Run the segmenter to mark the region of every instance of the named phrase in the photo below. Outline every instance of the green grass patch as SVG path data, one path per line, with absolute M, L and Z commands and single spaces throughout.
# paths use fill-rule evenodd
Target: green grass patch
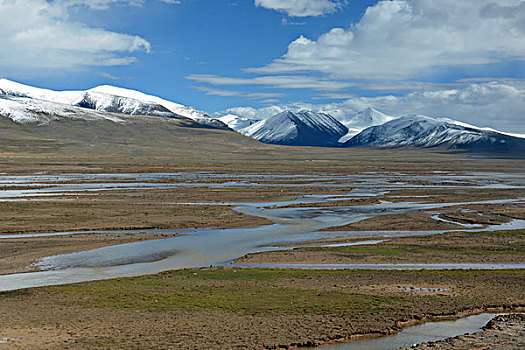
M 301 280 L 313 279 L 328 275 L 334 276 L 336 282 L 337 276 L 351 275 L 359 280 L 367 280 L 368 276 L 381 280 L 377 275 L 385 275 L 385 278 L 408 275 L 414 280 L 420 275 L 431 275 L 447 277 L 478 278 L 489 278 L 504 275 L 514 275 L 517 281 L 525 275 L 525 271 L 508 270 L 502 271 L 460 270 L 438 271 L 321 270 L 241 269 L 206 269 L 202 270 L 186 270 L 166 272 L 157 275 L 92 282 L 73 285 L 49 287 L 47 291 L 64 296 L 63 304 L 74 307 L 148 311 L 201 310 L 221 310 L 229 312 L 257 314 L 265 313 L 274 314 L 321 314 L 344 315 L 364 315 L 387 311 L 393 308 L 409 309 L 415 297 L 431 303 L 444 301 L 439 297 L 393 296 L 351 293 L 340 290 L 320 290 L 313 288 L 302 287 Z M 281 282 L 294 279 L 298 287 L 282 286 Z
M 165 276 L 181 276 L 187 278 L 193 278 L 202 280 L 219 281 L 274 281 L 280 279 L 294 277 L 301 277 L 307 275 L 306 271 L 300 271 L 276 269 L 216 269 L 188 270 L 164 272 L 160 275 Z
M 374 247 L 357 246 L 351 247 L 306 248 L 312 251 L 331 251 L 349 253 L 345 256 L 355 257 L 372 256 L 405 256 L 408 254 L 443 254 L 466 255 L 525 255 L 525 242 L 508 242 L 510 243 L 500 244 L 492 247 L 482 248 L 471 248 L 463 246 L 440 244 L 427 245 L 405 244 L 397 244 Z
M 262 313 L 283 314 L 341 314 L 364 315 L 383 311 L 392 307 L 409 306 L 409 299 L 396 296 L 383 296 L 311 289 L 284 287 L 272 285 L 268 281 L 293 278 L 303 278 L 328 273 L 323 271 L 272 270 L 268 269 L 216 269 L 211 270 L 189 270 L 168 272 L 153 276 L 94 282 L 50 288 L 53 292 L 70 296 L 63 302 L 68 306 L 78 306 L 82 307 L 160 311 L 179 310 L 220 310 L 256 314 Z M 330 271 L 329 274 L 346 273 L 343 271 Z
M 502 230 L 498 231 L 493 231 L 487 232 L 483 231 L 473 232 L 461 232 L 467 236 L 471 236 L 477 238 L 486 236 L 487 237 L 516 238 L 525 238 L 525 230 Z
M 260 313 L 309 314 L 307 313 L 320 314 L 328 313 L 333 314 L 368 314 L 382 311 L 394 305 L 405 304 L 409 302 L 403 298 L 355 294 L 329 291 L 306 290 L 302 289 L 254 286 L 200 286 L 188 288 L 178 288 L 160 293 L 134 290 L 97 290 L 94 294 L 84 295 L 83 300 L 71 302 L 72 304 L 86 307 L 164 311 L 181 309 L 186 310 L 222 310 L 232 312 Z
M 443 254 L 487 256 L 492 255 L 514 255 L 525 256 L 525 230 L 503 230 L 501 231 L 485 232 L 481 231 L 475 232 L 461 232 L 462 237 L 458 237 L 458 233 L 446 234 L 439 237 L 441 241 L 439 244 L 433 243 L 435 236 L 425 236 L 419 237 L 420 242 L 413 244 L 392 243 L 388 242 L 376 245 L 333 247 L 319 247 L 297 248 L 304 251 L 324 251 L 341 252 L 348 257 L 361 258 L 367 256 L 386 257 L 405 256 L 408 254 Z

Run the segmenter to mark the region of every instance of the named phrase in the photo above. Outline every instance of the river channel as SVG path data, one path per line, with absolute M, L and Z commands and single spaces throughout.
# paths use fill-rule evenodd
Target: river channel
M 455 203 L 426 203 L 420 198 L 414 198 L 417 202 L 396 202 L 381 201 L 377 204 L 353 206 L 323 207 L 323 203 L 339 200 L 381 196 L 396 188 L 442 187 L 509 188 L 525 188 L 525 178 L 519 174 L 495 176 L 491 174 L 464 175 L 434 174 L 427 176 L 416 176 L 365 174 L 361 176 L 269 176 L 190 174 L 175 173 L 171 174 L 88 174 L 51 176 L 47 175 L 22 177 L 10 176 L 0 176 L 0 183 L 8 187 L 24 185 L 36 188 L 7 190 L 0 191 L 0 199 L 15 201 L 28 197 L 28 200 L 46 200 L 51 196 L 55 197 L 67 195 L 72 192 L 76 195 L 88 195 L 116 189 L 129 189 L 174 188 L 187 186 L 208 187 L 279 186 L 276 180 L 285 182 L 300 179 L 312 186 L 341 187 L 349 189 L 345 195 L 325 196 L 304 196 L 292 201 L 257 203 L 193 203 L 202 205 L 232 205 L 238 212 L 268 219 L 275 224 L 248 229 L 150 230 L 142 230 L 137 232 L 183 234 L 178 237 L 118 245 L 80 252 L 42 258 L 37 265 L 42 271 L 0 276 L 0 291 L 114 278 L 152 274 L 167 270 L 225 265 L 246 254 L 281 249 L 275 246 L 285 244 L 293 246 L 301 241 L 333 237 L 360 236 L 374 236 L 379 238 L 397 236 L 439 234 L 444 231 L 382 231 L 322 232 L 325 228 L 341 226 L 382 215 L 399 214 L 422 210 L 436 210 L 461 204 L 484 204 L 525 203 L 524 198 Z M 463 230 L 478 230 L 525 229 L 525 220 L 516 220 L 506 224 L 482 228 L 466 226 Z M 1 235 L 0 239 L 37 236 L 74 234 L 75 232 L 24 235 Z M 504 268 L 495 266 L 456 266 L 455 268 Z M 312 204 L 312 207 L 288 208 L 289 204 Z M 192 203 L 161 203 L 167 206 L 188 205 Z M 330 268 L 359 268 L 350 266 L 336 266 Z M 323 266 L 304 266 L 301 268 L 323 268 Z M 176 178 L 176 183 L 160 182 Z M 117 233 L 123 231 L 105 232 L 100 233 Z M 439 268 L 453 268 L 448 265 Z M 203 181 L 212 178 L 213 182 Z M 523 268 L 517 265 L 509 267 Z

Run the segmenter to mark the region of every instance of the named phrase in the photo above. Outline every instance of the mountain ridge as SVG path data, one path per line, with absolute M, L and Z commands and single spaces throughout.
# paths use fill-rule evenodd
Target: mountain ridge
M 171 118 L 176 117 L 188 118 L 209 127 L 224 129 L 228 129 L 227 125 L 216 119 L 204 113 L 177 103 L 171 102 L 155 96 L 149 95 L 133 90 L 115 87 L 107 85 L 103 85 L 84 91 L 56 91 L 48 89 L 43 89 L 30 86 L 4 79 L 0 79 L 0 93 L 6 96 L 10 96 L 14 99 L 20 99 L 27 98 L 40 100 L 58 104 L 95 110 L 101 112 L 121 113 L 131 115 L 145 115 Z M 62 109 L 61 105 L 56 107 L 58 110 Z M 22 117 L 16 120 L 24 120 Z M 25 120 L 33 120 L 30 117 Z
M 337 146 L 338 140 L 348 132 L 348 128 L 328 114 L 309 111 L 301 111 L 297 112 L 285 111 L 263 120 L 238 131 L 241 133 L 264 143 L 294 146 Z
M 381 125 L 369 127 L 346 142 L 344 147 L 365 147 L 388 148 L 411 147 L 457 149 L 504 153 L 525 153 L 525 139 L 485 128 L 480 128 L 446 118 L 436 118 L 420 115 L 409 115 L 392 120 Z

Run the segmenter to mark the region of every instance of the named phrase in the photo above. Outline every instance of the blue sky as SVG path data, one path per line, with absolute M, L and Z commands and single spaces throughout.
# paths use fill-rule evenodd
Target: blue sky
M 301 35 L 316 37 L 336 26 L 348 27 L 353 21 L 357 21 L 367 6 L 376 1 L 363 1 L 357 6 L 348 6 L 329 15 L 303 18 L 289 17 L 284 13 L 255 6 L 252 1 L 212 0 L 185 0 L 178 4 L 170 4 L 159 1 L 146 1 L 140 6 L 131 6 L 126 2 L 111 3 L 108 8 L 94 9 L 84 6 L 75 6 L 69 10 L 69 21 L 87 23 L 90 27 L 103 28 L 109 31 L 137 35 L 147 40 L 151 45 L 151 52 L 137 51 L 132 54 L 138 59 L 134 64 L 109 67 L 94 66 L 75 67 L 71 69 L 38 69 L 29 73 L 25 69 L 12 74 L 3 69 L 2 74 L 15 79 L 21 79 L 25 82 L 55 89 L 81 89 L 102 84 L 112 84 L 136 89 L 195 106 L 205 110 L 215 111 L 248 102 L 258 104 L 259 99 L 254 100 L 245 98 L 208 95 L 194 87 L 204 85 L 186 78 L 193 74 L 209 74 L 239 77 L 252 77 L 257 75 L 241 73 L 243 68 L 263 66 L 286 52 L 287 45 Z M 283 94 L 283 101 L 291 101 L 309 94 L 309 90 L 287 91 L 280 89 L 234 87 L 238 90 L 251 93 Z M 283 24 L 283 20 L 303 25 Z
M 0 76 L 27 84 L 54 89 L 84 89 L 103 84 L 132 88 L 220 115 L 231 112 L 246 116 L 264 115 L 268 107 L 305 108 L 330 112 L 342 120 L 361 109 L 374 107 L 395 115 L 418 113 L 436 116 L 447 116 L 482 126 L 489 126 L 512 132 L 525 133 L 525 0 L 441 0 L 396 0 L 390 1 L 356 0 L 91 0 L 0 0 L 0 28 L 5 34 L 0 41 Z

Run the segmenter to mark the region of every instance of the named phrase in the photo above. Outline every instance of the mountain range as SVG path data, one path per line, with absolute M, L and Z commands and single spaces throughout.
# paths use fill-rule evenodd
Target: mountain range
M 409 115 L 401 117 L 393 117 L 371 108 L 367 109 L 348 118 L 342 123 L 329 114 L 310 111 L 285 111 L 268 118 L 260 120 L 242 117 L 231 114 L 218 118 L 213 118 L 205 113 L 186 106 L 136 91 L 106 85 L 83 91 L 56 91 L 28 86 L 0 78 L 0 117 L 6 117 L 19 125 L 46 125 L 63 120 L 89 122 L 121 124 L 140 123 L 140 117 L 152 117 L 178 121 L 183 127 L 221 129 L 232 134 L 232 129 L 239 133 L 264 143 L 293 146 L 350 147 L 364 147 L 387 148 L 410 147 L 452 149 L 458 149 L 479 152 L 525 154 L 525 138 L 486 128 L 482 128 L 445 118 L 435 118 L 419 115 Z M 151 126 L 152 122 L 149 118 L 146 124 Z M 130 119 L 126 116 L 135 116 L 139 118 Z
M 106 112 L 130 115 L 141 115 L 174 118 L 187 118 L 209 127 L 227 129 L 226 125 L 220 121 L 204 113 L 189 107 L 136 91 L 106 85 L 83 91 L 56 91 L 28 86 L 0 78 L 0 96 L 2 100 L 0 104 L 0 112 L 18 123 L 41 122 L 50 118 L 76 118 L 77 110 L 70 108 L 74 107 L 83 108 L 80 114 L 85 118 L 104 118 L 108 115 L 86 112 L 86 109 L 98 112 Z M 119 121 L 114 116 L 110 116 L 115 121 Z
M 238 128 L 240 118 L 230 115 L 224 120 L 229 126 L 241 133 L 265 143 L 302 146 L 359 147 L 392 148 L 407 147 L 453 149 L 469 150 L 477 152 L 504 153 L 525 153 L 525 138 L 515 135 L 508 134 L 491 129 L 478 127 L 446 118 L 436 118 L 420 115 L 411 115 L 399 117 L 390 116 L 372 108 L 369 108 L 352 116 L 345 121 L 344 125 L 327 114 L 308 111 L 303 111 L 296 113 L 288 111 L 254 123 L 244 128 Z M 335 141 L 336 135 L 340 135 L 339 140 Z M 346 128 L 347 132 L 343 133 Z

